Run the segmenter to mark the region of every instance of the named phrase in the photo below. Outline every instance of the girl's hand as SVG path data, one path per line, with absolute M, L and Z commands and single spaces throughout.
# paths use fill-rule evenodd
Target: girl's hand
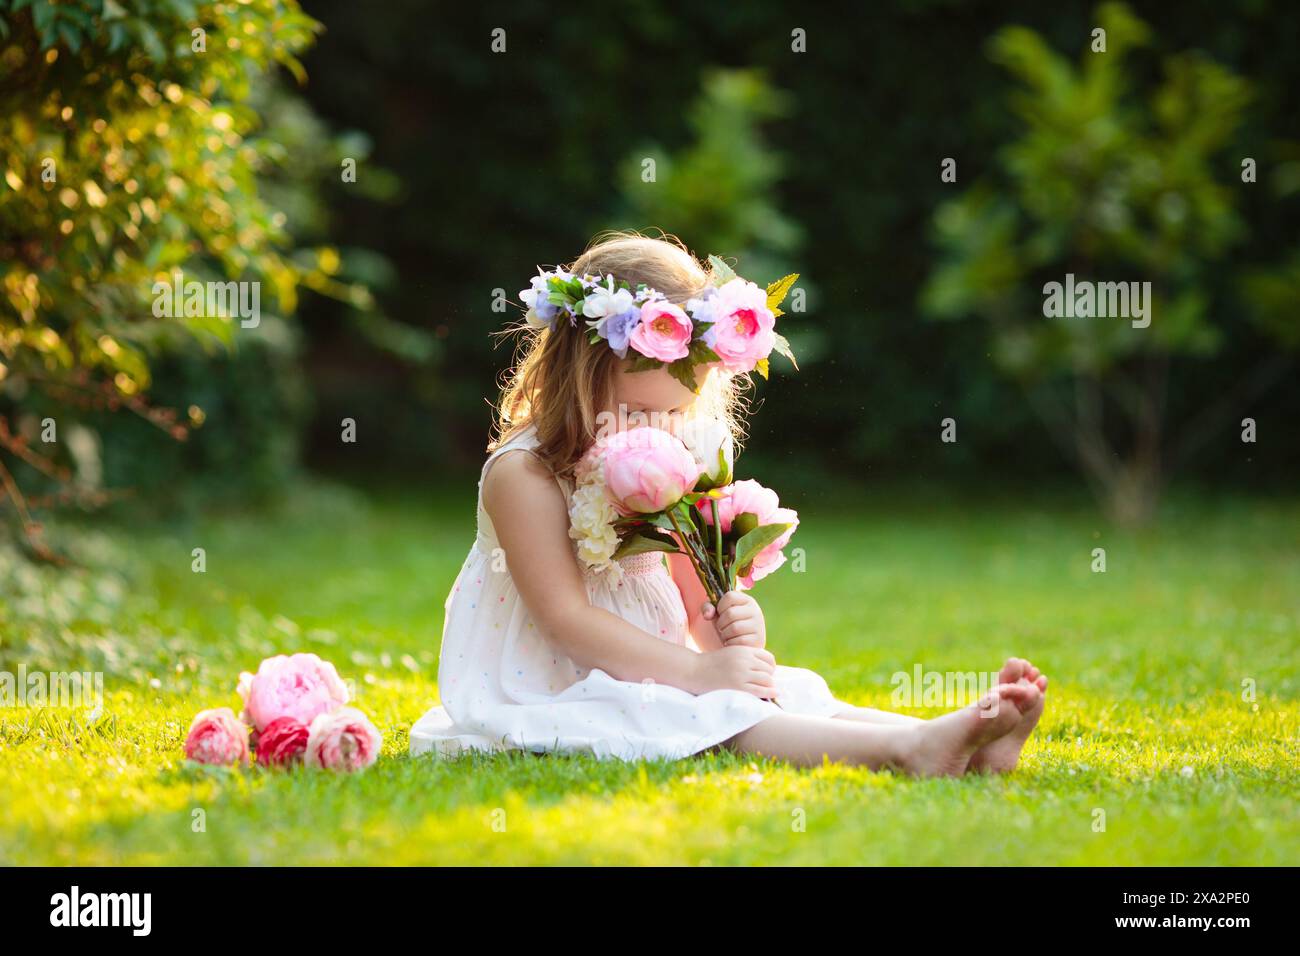
M 724 594 L 716 609 L 706 601 L 702 609 L 703 619 L 713 622 L 724 647 L 744 646 L 762 649 L 766 644 L 765 620 L 759 604 L 746 593 L 734 590 Z
M 736 645 L 705 653 L 696 654 L 688 691 L 698 694 L 724 689 L 745 691 L 761 698 L 769 699 L 775 696 L 775 658 L 764 649 Z

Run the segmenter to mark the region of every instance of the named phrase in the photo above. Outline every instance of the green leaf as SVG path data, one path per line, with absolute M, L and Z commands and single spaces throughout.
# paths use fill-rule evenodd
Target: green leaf
M 33 23 L 36 29 L 42 36 L 42 43 L 43 47 L 53 42 L 53 26 L 57 16 L 57 8 L 48 2 L 36 3 L 32 8 Z
M 766 357 L 757 361 L 755 367 L 756 371 L 766 380 L 769 376 L 769 361 Z
M 778 308 L 799 277 L 798 273 L 788 275 L 768 285 L 766 289 L 767 295 L 767 307 L 778 315 L 782 314 Z
M 639 514 L 615 519 L 612 525 L 621 536 L 630 530 L 634 533 L 651 532 L 653 528 L 659 528 L 670 533 L 675 531 L 673 524 L 667 515 L 663 512 L 648 514 Z
M 140 40 L 145 49 L 146 54 L 156 63 L 162 63 L 166 61 L 166 51 L 158 32 L 149 24 L 142 21 L 140 25 Z
M 720 258 L 714 255 L 709 255 L 708 261 L 713 271 L 715 280 L 715 284 L 719 286 L 733 279 L 737 278 L 735 271 L 725 262 Z
M 698 529 L 698 513 L 695 508 L 688 504 L 683 499 L 674 506 L 673 510 L 677 513 L 679 522 L 687 529 Z
M 701 339 L 696 339 L 691 343 L 688 357 L 692 363 L 696 365 L 713 363 L 721 361 L 720 356 Z
M 636 533 L 624 540 L 614 554 L 615 560 L 634 555 L 652 552 L 681 553 L 675 541 L 667 537 L 649 533 Z
M 58 33 L 71 52 L 75 53 L 79 52 L 81 45 L 81 37 L 70 23 L 60 23 L 58 26 Z
M 783 336 L 779 334 L 775 334 L 775 341 L 774 350 L 789 360 L 797 371 L 798 369 L 797 362 L 787 339 Z
M 734 516 L 732 526 L 734 534 L 742 537 L 758 527 L 758 517 L 755 513 L 747 512 Z
M 735 572 L 736 577 L 744 577 L 750 572 L 753 561 L 761 551 L 781 537 L 792 525 L 787 523 L 762 525 L 743 535 L 736 543 Z
M 668 364 L 667 368 L 670 374 L 693 393 L 699 392 L 695 374 L 695 364 L 689 355 L 685 358 L 680 359 Z

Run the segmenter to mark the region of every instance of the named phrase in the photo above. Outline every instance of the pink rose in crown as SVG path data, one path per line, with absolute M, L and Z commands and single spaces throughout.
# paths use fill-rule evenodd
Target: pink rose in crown
M 296 718 L 286 716 L 275 719 L 268 724 L 259 735 L 257 743 L 257 762 L 266 767 L 288 766 L 302 762 L 308 745 L 309 735 L 309 728 Z
M 754 558 L 749 574 L 737 578 L 737 583 L 744 589 L 752 588 L 755 582 L 779 569 L 786 561 L 784 551 L 798 525 L 798 515 L 794 510 L 780 507 L 777 493 L 747 478 L 724 488 L 717 500 L 718 520 L 724 532 L 729 533 L 737 515 L 748 513 L 756 517 L 758 525 L 787 524 L 791 526 L 776 539 L 761 550 Z M 702 499 L 696 503 L 705 525 L 712 527 L 713 515 L 710 499 Z
M 349 699 L 349 693 L 333 665 L 309 652 L 265 658 L 254 675 L 242 674 L 238 690 L 244 699 L 246 716 L 260 735 L 273 720 L 288 716 L 307 726 L 317 716 L 345 705 Z
M 202 764 L 227 766 L 247 762 L 249 754 L 248 748 L 249 728 L 237 718 L 229 706 L 201 711 L 193 720 L 185 740 L 184 751 L 187 758 Z
M 309 766 L 350 773 L 364 768 L 376 762 L 382 743 L 381 735 L 365 715 L 355 708 L 344 707 L 335 711 L 318 715 L 311 723 L 304 761 Z
M 767 292 L 751 282 L 737 278 L 724 283 L 708 300 L 709 310 L 714 319 L 704 336 L 704 341 L 719 357 L 724 368 L 732 373 L 745 373 L 753 370 L 759 361 L 768 357 L 775 344 L 775 317 L 767 305 Z
M 603 459 L 606 492 L 615 509 L 624 515 L 655 513 L 671 506 L 693 489 L 701 474 L 701 468 L 681 441 L 666 431 L 650 427 L 639 427 L 611 435 L 601 441 L 594 452 Z
M 642 355 L 668 363 L 685 357 L 689 354 L 694 328 L 691 320 L 681 308 L 668 302 L 658 301 L 644 304 L 641 308 L 641 320 L 631 334 L 629 341 L 632 347 Z

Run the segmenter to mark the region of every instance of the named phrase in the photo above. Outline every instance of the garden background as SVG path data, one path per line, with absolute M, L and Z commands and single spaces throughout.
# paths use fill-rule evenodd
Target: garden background
M 0 707 L 0 861 L 19 862 L 1296 863 L 1300 620 L 1300 387 L 1300 248 L 1299 9 L 1283 2 L 1144 4 L 882 2 L 853 17 L 753 2 L 727 9 L 631 2 L 589 17 L 538 2 L 463 9 L 410 2 L 229 3 L 0 0 L 0 670 L 102 672 L 104 714 L 50 706 Z M 759 383 L 741 471 L 777 488 L 801 514 L 805 572 L 783 571 L 760 589 L 778 660 L 818 669 L 845 700 L 887 707 L 895 672 L 994 670 L 1009 653 L 1029 656 L 1053 677 L 1047 714 L 1014 778 L 926 782 L 833 767 L 811 772 L 720 757 L 638 766 L 503 757 L 449 763 L 405 758 L 405 728 L 434 701 L 442 602 L 472 538 L 474 481 L 509 346 L 491 337 L 537 264 L 571 260 L 600 229 L 662 228 L 761 282 L 798 270 L 806 308 L 783 319 L 801 363 Z M 233 704 L 238 671 L 293 649 L 333 659 L 385 735 L 385 759 L 360 778 L 205 770 L 184 764 L 179 746 L 195 710 Z M 1042 285 L 1065 278 L 1152 282 L 1152 323 L 1043 317 Z M 181 270 L 186 278 L 261 282 L 261 322 L 154 315 L 153 284 Z

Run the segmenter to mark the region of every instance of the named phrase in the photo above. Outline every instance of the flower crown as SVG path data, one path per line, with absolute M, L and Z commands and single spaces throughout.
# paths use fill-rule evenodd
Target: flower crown
M 589 331 L 590 344 L 606 343 L 621 359 L 634 352 L 632 372 L 664 367 L 689 389 L 696 391 L 695 367 L 717 365 L 736 375 L 756 371 L 765 378 L 769 375 L 769 355 L 774 349 L 798 367 L 787 340 L 774 330 L 775 318 L 783 314 L 779 306 L 799 276 L 793 273 L 767 286 L 766 290 L 740 277 L 722 260 L 712 255 L 713 283 L 679 308 L 658 291 L 643 284 L 634 286 L 611 275 L 575 275 L 562 268 L 540 272 L 519 296 L 527 307 L 526 322 L 530 327 L 553 329 L 563 316 L 574 329 L 581 320 Z

